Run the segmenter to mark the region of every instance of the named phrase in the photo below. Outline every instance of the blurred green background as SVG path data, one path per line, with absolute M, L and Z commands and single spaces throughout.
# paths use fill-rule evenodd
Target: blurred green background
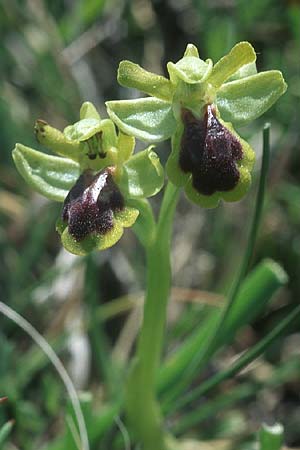
M 61 206 L 47 201 L 27 187 L 13 166 L 11 152 L 16 142 L 38 148 L 33 131 L 34 120 L 41 118 L 60 129 L 77 120 L 81 102 L 91 100 L 105 116 L 104 100 L 139 97 L 139 93 L 117 86 L 116 75 L 119 60 L 129 59 L 152 71 L 164 74 L 167 61 L 177 61 L 182 55 L 187 43 L 195 43 L 203 59 L 210 57 L 215 62 L 239 40 L 251 41 L 256 51 L 258 70 L 280 69 L 289 85 L 288 91 L 266 115 L 250 127 L 238 131 L 252 143 L 257 155 L 257 168 L 252 189 L 246 198 L 238 204 L 221 206 L 217 210 L 203 211 L 181 198 L 175 225 L 173 254 L 174 286 L 188 289 L 177 292 L 171 306 L 168 333 L 168 350 L 172 350 L 196 323 L 204 303 L 214 301 L 214 295 L 200 302 L 193 301 L 198 290 L 223 293 L 230 285 L 239 264 L 254 201 L 260 162 L 262 125 L 267 120 L 271 122 L 272 155 L 264 217 L 257 244 L 253 265 L 267 256 L 282 264 L 291 282 L 276 297 L 267 311 L 253 326 L 243 329 L 232 347 L 226 348 L 209 369 L 213 373 L 228 362 L 234 354 L 255 343 L 287 311 L 300 301 L 300 136 L 300 2 L 269 0 L 151 0 L 1 0 L 0 5 L 0 128 L 1 132 L 0 181 L 0 299 L 25 316 L 52 344 L 66 364 L 77 387 L 90 392 L 95 418 L 101 413 L 112 379 L 111 360 L 122 367 L 130 354 L 140 312 L 135 294 L 142 291 L 144 280 L 144 259 L 142 251 L 132 232 L 128 230 L 116 248 L 84 258 L 72 257 L 61 249 L 54 225 Z M 0 317 L 0 396 L 9 396 L 8 402 L 0 405 L 0 426 L 11 418 L 16 421 L 6 449 L 59 449 L 59 440 L 65 431 L 66 396 L 63 386 L 45 357 L 19 328 L 4 317 Z M 190 432 L 201 439 L 214 439 L 216 449 L 223 448 L 221 438 L 245 443 L 253 436 L 262 421 L 284 423 L 287 445 L 300 448 L 300 327 L 294 329 L 241 377 L 250 393 L 209 413 Z M 96 424 L 92 449 L 108 449 L 119 431 L 116 424 L 102 432 Z M 167 142 L 156 147 L 161 159 L 165 161 L 169 151 Z M 240 379 L 224 384 L 218 395 L 239 386 Z M 183 308 L 189 320 L 175 322 Z

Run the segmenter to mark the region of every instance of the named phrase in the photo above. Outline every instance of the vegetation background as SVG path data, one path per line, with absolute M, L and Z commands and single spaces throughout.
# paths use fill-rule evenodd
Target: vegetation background
M 188 42 L 197 46 L 203 59 L 211 57 L 215 62 L 239 40 L 249 40 L 256 50 L 259 70 L 280 69 L 289 85 L 288 91 L 268 113 L 253 125 L 240 131 L 252 144 L 257 153 L 258 169 L 261 151 L 261 132 L 264 121 L 271 121 L 272 155 L 265 209 L 253 265 L 267 256 L 279 262 L 288 274 L 290 282 L 276 297 L 265 313 L 253 326 L 244 328 L 232 346 L 226 348 L 210 366 L 210 374 L 227 365 L 233 355 L 253 344 L 300 300 L 300 159 L 299 155 L 300 87 L 300 2 L 269 0 L 131 0 L 1 0 L 0 5 L 0 128 L 1 132 L 0 181 L 0 299 L 22 314 L 49 340 L 66 364 L 77 387 L 85 391 L 87 403 L 91 402 L 96 416 L 101 414 L 105 397 L 114 376 L 111 361 L 121 366 L 126 362 L 136 334 L 144 279 L 143 253 L 132 232 L 128 231 L 117 246 L 107 251 L 84 258 L 73 257 L 61 249 L 54 225 L 61 206 L 45 200 L 26 186 L 13 165 L 11 151 L 17 141 L 38 148 L 33 131 L 34 120 L 40 117 L 60 129 L 77 120 L 80 104 L 87 100 L 94 102 L 104 117 L 104 100 L 138 97 L 140 93 L 117 86 L 116 75 L 119 60 L 129 59 L 154 72 L 164 73 L 166 62 L 179 60 Z M 205 305 L 219 303 L 220 296 L 230 284 L 239 265 L 252 209 L 259 172 L 255 172 L 252 190 L 241 203 L 224 205 L 215 210 L 204 211 L 182 199 L 176 217 L 173 248 L 174 286 L 167 337 L 167 351 L 171 351 L 198 322 Z M 227 383 L 202 401 L 210 406 L 189 433 L 201 439 L 214 441 L 214 448 L 221 449 L 225 439 L 248 443 L 263 421 L 284 423 L 287 446 L 300 447 L 300 331 L 299 324 L 240 376 Z M 46 358 L 20 329 L 6 318 L 0 316 L 0 396 L 9 396 L 9 401 L 0 405 L 0 426 L 11 418 L 16 421 L 5 450 L 59 449 L 59 438 L 64 434 L 67 405 L 65 390 Z M 95 436 L 93 449 L 110 449 L 119 429 L 117 424 Z M 169 151 L 167 143 L 156 147 L 161 159 L 166 160 Z M 221 401 L 225 392 L 236 393 L 232 401 Z M 185 320 L 177 320 L 184 310 Z

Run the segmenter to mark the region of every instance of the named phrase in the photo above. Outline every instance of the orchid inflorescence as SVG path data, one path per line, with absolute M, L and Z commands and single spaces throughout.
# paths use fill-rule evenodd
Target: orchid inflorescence
M 238 201 L 246 194 L 251 182 L 251 171 L 256 157 L 250 145 L 237 134 L 233 127 L 245 125 L 266 112 L 286 90 L 286 84 L 280 72 L 275 70 L 257 73 L 255 51 L 248 42 L 240 42 L 225 56 L 214 65 L 210 59 L 203 61 L 194 45 L 188 44 L 183 57 L 175 64 L 171 62 L 167 63 L 168 78 L 154 74 L 129 61 L 121 61 L 118 72 L 118 81 L 123 86 L 137 89 L 147 94 L 146 98 L 106 102 L 109 119 L 101 119 L 94 106 L 89 101 L 83 104 L 80 111 L 80 120 L 61 132 L 42 120 L 36 121 L 35 130 L 37 141 L 59 156 L 45 154 L 17 143 L 13 155 L 16 166 L 23 177 L 35 190 L 52 200 L 63 202 L 62 213 L 56 224 L 65 248 L 72 253 L 83 255 L 95 249 L 105 249 L 115 244 L 123 234 L 123 228 L 132 226 L 139 218 L 140 213 L 137 200 L 144 199 L 158 193 L 164 185 L 164 170 L 152 146 L 134 154 L 135 138 L 151 143 L 161 142 L 171 138 L 172 149 L 166 164 L 166 174 L 172 184 L 183 188 L 188 198 L 198 205 L 209 208 L 216 207 L 221 199 L 228 201 Z

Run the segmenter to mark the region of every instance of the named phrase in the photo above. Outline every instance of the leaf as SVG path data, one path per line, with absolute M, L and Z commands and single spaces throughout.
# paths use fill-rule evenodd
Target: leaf
M 119 185 L 123 193 L 130 198 L 142 197 L 143 198 L 152 196 L 160 191 L 164 183 L 164 171 L 157 155 L 152 149 L 152 146 L 147 149 L 136 154 L 127 161 L 123 166 L 122 176 Z
M 110 117 L 122 131 L 126 134 L 132 135 L 144 141 L 157 142 L 168 139 L 173 133 L 176 126 L 176 122 L 172 110 L 171 104 L 162 100 L 149 97 L 134 100 L 114 101 L 106 102 L 107 110 Z
M 78 164 L 69 159 L 48 155 L 32 149 L 21 144 L 17 143 L 12 155 L 17 168 L 19 172 L 28 184 L 34 188 L 35 190 L 49 199 L 61 202 L 64 200 L 72 186 L 73 186 L 78 178 L 80 173 Z
M 263 424 L 261 429 L 259 433 L 259 450 L 282 450 L 283 440 L 284 430 L 282 424 L 277 423 L 271 426 Z
M 0 429 L 0 447 L 1 449 L 3 444 L 4 444 L 8 437 L 13 427 L 14 423 L 15 422 L 11 420 L 11 421 L 6 422 Z
M 84 102 L 81 107 L 80 110 L 80 119 L 95 119 L 99 121 L 101 120 L 100 117 L 100 116 L 94 105 L 90 102 Z
M 236 125 L 244 125 L 260 116 L 272 106 L 276 101 L 286 90 L 287 86 L 280 71 L 274 70 L 260 73 L 235 81 L 224 84 L 218 92 L 217 99 L 217 103 L 222 119 L 233 123 Z
M 219 332 L 210 356 L 218 350 L 222 346 L 231 342 L 239 329 L 248 323 L 250 323 L 261 313 L 276 291 L 287 282 L 287 277 L 285 273 L 278 264 L 270 260 L 266 260 L 259 264 L 247 277 L 243 283 L 235 301 L 222 328 Z M 191 335 L 187 338 L 178 351 L 169 358 L 160 372 L 158 387 L 162 391 L 170 387 L 174 382 L 179 381 L 181 392 L 194 376 L 194 375 L 204 363 L 203 358 L 205 354 L 207 344 L 217 325 L 222 312 L 219 310 L 214 310 L 206 320 L 205 324 L 193 331 Z
M 164 77 L 147 71 L 138 65 L 133 63 L 129 61 L 122 61 L 119 66 L 118 73 L 118 81 L 121 85 L 125 87 L 134 88 L 151 96 L 164 100 L 171 101 L 173 93 L 173 87 L 171 83 L 168 79 Z
M 212 85 L 216 88 L 220 87 L 222 84 L 244 66 L 248 64 L 253 63 L 256 59 L 256 54 L 254 50 L 250 43 L 246 42 L 240 42 L 233 47 L 230 52 L 219 60 L 215 65 L 212 70 L 209 80 Z

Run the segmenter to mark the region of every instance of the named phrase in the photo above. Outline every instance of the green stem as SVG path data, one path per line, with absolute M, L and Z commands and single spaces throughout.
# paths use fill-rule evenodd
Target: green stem
M 135 434 L 135 438 L 142 444 L 143 450 L 165 450 L 167 447 L 165 434 L 163 430 L 160 409 L 156 400 L 155 389 L 155 382 L 161 354 L 166 320 L 166 312 L 171 282 L 170 246 L 173 218 L 179 193 L 179 189 L 168 183 L 164 196 L 154 238 L 152 242 L 146 247 L 147 273 L 147 285 L 145 301 L 143 322 L 137 346 L 136 356 L 128 379 L 126 397 L 126 411 L 129 423 Z

